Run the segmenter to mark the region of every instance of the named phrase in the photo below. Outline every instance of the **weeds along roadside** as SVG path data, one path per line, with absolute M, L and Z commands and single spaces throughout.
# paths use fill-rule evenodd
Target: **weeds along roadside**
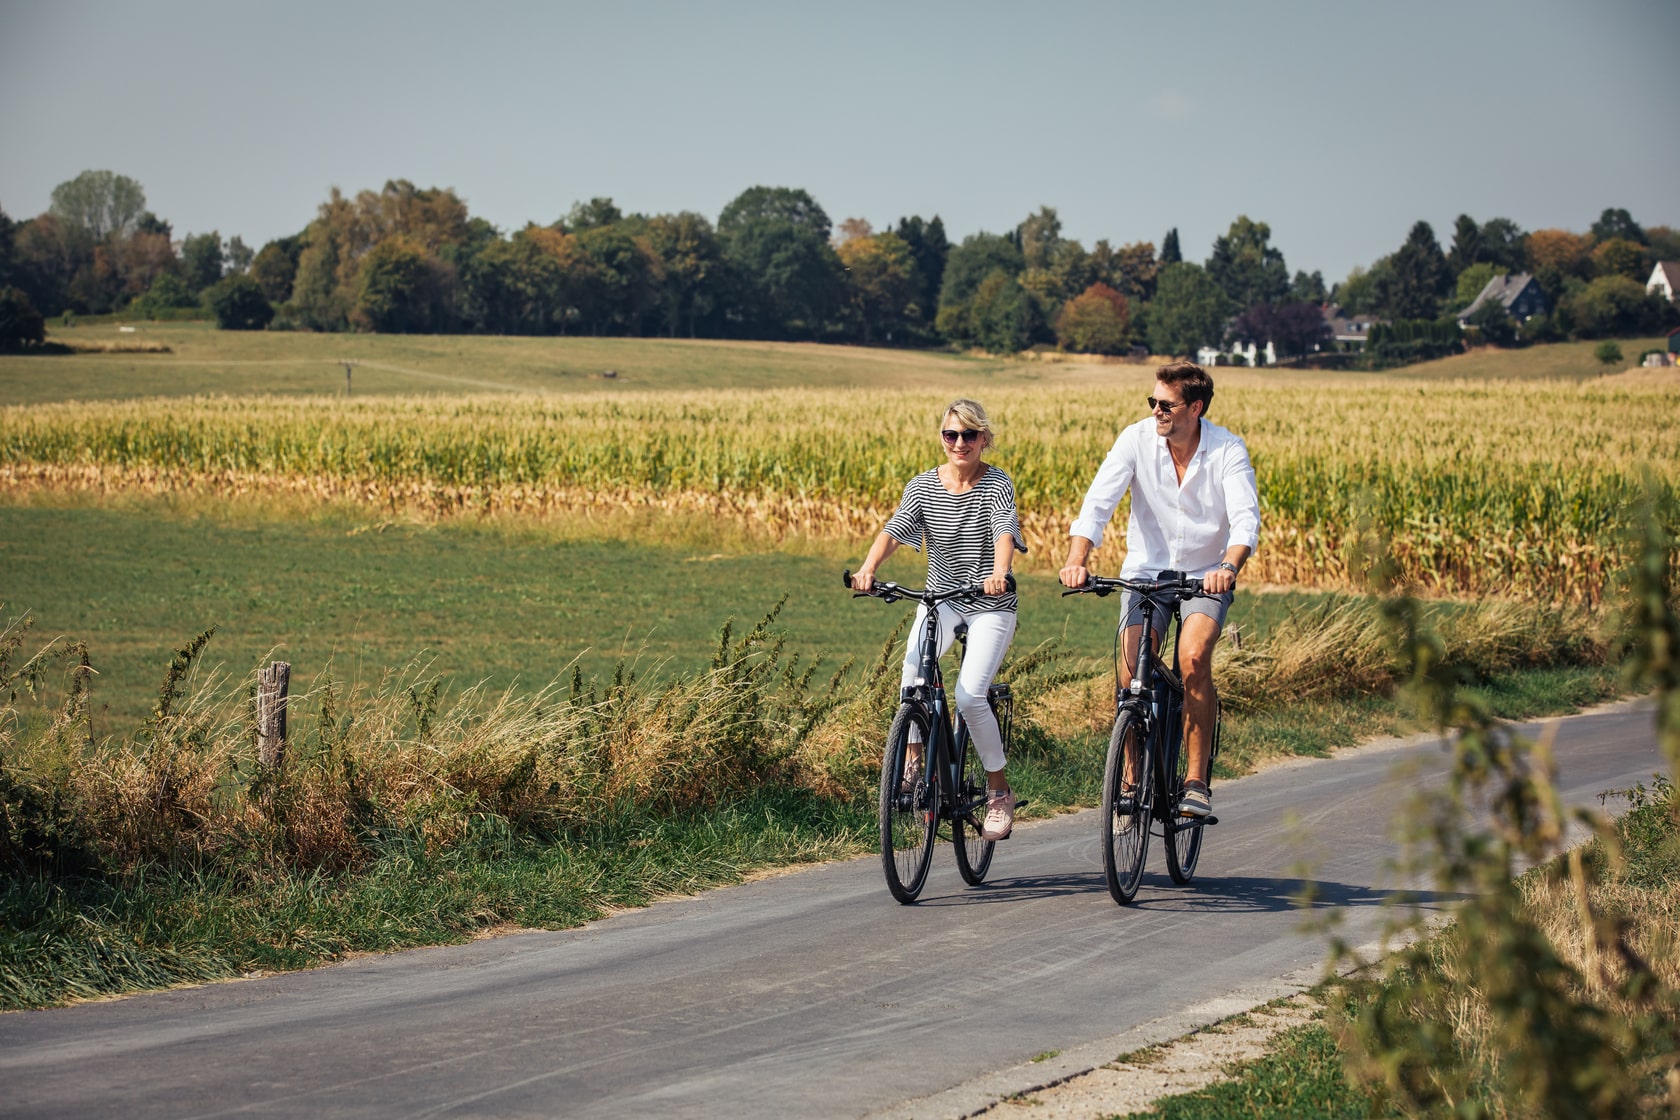
M 1600 1117 L 1680 1114 L 1680 804 L 1672 779 L 1680 768 L 1680 609 L 1669 517 L 1658 516 L 1666 495 L 1653 488 L 1641 504 L 1615 651 L 1631 687 L 1656 695 L 1656 732 L 1669 772 L 1625 792 L 1630 811 L 1617 821 L 1592 808 L 1565 805 L 1557 791 L 1549 742 L 1525 740 L 1462 687 L 1467 669 L 1423 619 L 1416 600 L 1397 595 L 1384 608 L 1406 678 L 1405 691 L 1423 718 L 1450 742 L 1454 760 L 1446 786 L 1419 791 L 1404 818 L 1410 823 L 1407 869 L 1448 896 L 1461 895 L 1446 929 L 1432 934 L 1425 913 L 1397 898 L 1391 932 L 1413 938 L 1396 951 L 1368 961 L 1338 943 L 1331 965 L 1355 970 L 1336 986 L 1336 1022 L 1349 1076 L 1372 1095 L 1376 1114 L 1512 1117 Z M 1574 845 L 1578 828 L 1589 829 L 1590 842 Z
M 89 651 L 59 642 L 24 660 L 28 630 L 15 620 L 0 644 L 0 812 L 0 1005 L 15 1006 L 315 962 L 353 950 L 435 943 L 499 924 L 570 925 L 658 894 L 729 882 L 755 867 L 856 853 L 870 842 L 877 749 L 894 704 L 902 626 L 868 665 L 821 668 L 785 654 L 772 613 L 739 639 L 724 629 L 708 670 L 663 682 L 624 665 L 609 683 L 566 679 L 536 693 L 449 692 L 418 663 L 357 689 L 323 678 L 291 697 L 290 747 L 280 770 L 257 767 L 250 684 L 199 671 L 207 634 L 177 652 L 148 721 L 134 733 L 89 741 Z M 1050 644 L 1018 652 L 1004 669 L 1019 698 L 1015 767 L 1020 786 L 1043 806 L 1090 804 L 1106 731 L 1107 678 Z M 1234 707 L 1260 713 L 1303 697 L 1330 700 L 1388 686 L 1372 601 L 1351 599 L 1300 613 L 1265 642 L 1227 649 L 1218 668 Z M 1573 611 L 1498 603 L 1467 611 L 1438 603 L 1471 655 L 1497 667 L 1581 659 Z M 1240 773 L 1261 754 L 1235 734 L 1229 755 Z

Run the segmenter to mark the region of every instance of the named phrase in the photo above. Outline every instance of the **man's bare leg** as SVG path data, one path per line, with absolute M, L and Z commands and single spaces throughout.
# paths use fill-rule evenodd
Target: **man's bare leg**
M 1216 705 L 1216 698 L 1212 670 L 1213 651 L 1221 632 L 1220 626 L 1210 615 L 1188 614 L 1183 619 L 1179 639 L 1179 660 L 1185 687 L 1185 738 L 1189 779 L 1206 781 Z

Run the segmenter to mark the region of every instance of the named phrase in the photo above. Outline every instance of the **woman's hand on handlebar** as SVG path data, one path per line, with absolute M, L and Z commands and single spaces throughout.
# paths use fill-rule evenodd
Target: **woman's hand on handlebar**
M 1000 596 L 1008 593 L 1010 589 L 1010 580 L 1007 572 L 1003 575 L 994 575 L 985 579 L 982 584 L 984 594 L 988 596 Z
M 868 593 L 874 588 L 874 570 L 864 569 L 852 574 L 851 579 L 851 585 L 855 592 Z

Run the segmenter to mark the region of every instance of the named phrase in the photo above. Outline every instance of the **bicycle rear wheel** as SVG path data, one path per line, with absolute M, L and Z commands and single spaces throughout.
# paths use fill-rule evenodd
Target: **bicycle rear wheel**
M 955 802 L 959 810 L 954 817 L 952 829 L 957 865 L 964 881 L 971 886 L 979 885 L 984 881 L 994 854 L 995 842 L 983 839 L 982 828 L 986 806 L 986 772 L 967 731 L 965 727 L 959 731 L 957 750 L 961 761 L 960 783 Z M 968 812 L 961 812 L 963 806 L 975 806 Z
M 1179 741 L 1170 749 L 1168 777 L 1171 799 L 1164 814 L 1167 862 L 1169 874 L 1176 884 L 1187 885 L 1193 878 L 1199 858 L 1205 826 L 1193 818 L 1180 816 L 1177 808 L 1183 796 L 1185 782 L 1188 777 L 1188 753 L 1179 735 Z
M 1105 766 L 1101 812 L 1105 878 L 1112 897 L 1121 905 L 1129 904 L 1135 897 L 1146 861 L 1153 784 L 1150 780 L 1149 743 L 1134 712 L 1122 711 L 1118 716 L 1112 733 Z M 1130 789 L 1126 780 L 1128 754 L 1132 759 Z
M 903 704 L 889 729 L 880 782 L 879 819 L 882 861 L 887 885 L 894 898 L 905 905 L 916 901 L 930 869 L 937 826 L 939 796 L 936 768 L 930 767 L 932 739 L 926 713 L 912 704 Z M 911 727 L 919 728 L 922 741 L 915 756 L 910 749 L 909 736 Z

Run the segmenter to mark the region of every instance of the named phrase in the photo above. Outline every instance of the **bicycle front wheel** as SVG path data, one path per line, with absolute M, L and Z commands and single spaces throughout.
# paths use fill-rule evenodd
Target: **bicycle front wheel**
M 959 735 L 960 781 L 956 802 L 957 808 L 952 827 L 954 846 L 959 871 L 967 885 L 978 886 L 984 881 L 994 854 L 995 842 L 983 839 L 982 826 L 986 810 L 986 771 L 965 728 Z
M 1101 812 L 1105 877 L 1112 897 L 1121 905 L 1129 904 L 1135 897 L 1146 861 L 1153 787 L 1150 777 L 1149 744 L 1136 714 L 1122 710 L 1117 719 L 1112 733 L 1105 766 Z
M 939 796 L 936 768 L 930 766 L 932 738 L 926 713 L 914 705 L 906 704 L 900 707 L 888 734 L 880 782 L 879 821 L 883 869 L 890 892 L 901 904 L 913 903 L 921 891 L 930 868 L 937 827 Z M 911 747 L 910 729 L 918 727 L 921 742 Z

